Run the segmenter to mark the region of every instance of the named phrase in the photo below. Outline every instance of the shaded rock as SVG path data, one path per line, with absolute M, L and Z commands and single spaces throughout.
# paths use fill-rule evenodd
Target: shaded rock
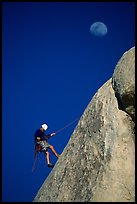
M 124 111 L 119 108 L 117 97 L 115 96 L 115 92 L 112 86 L 112 77 L 98 90 L 86 108 L 75 129 L 67 145 L 55 165 L 53 169 L 39 190 L 33 202 L 104 202 L 135 202 L 135 145 L 134 141 L 135 139 L 134 128 L 135 124 L 131 117 Z
M 112 77 L 112 84 L 115 91 L 116 96 L 118 97 L 119 103 L 119 107 L 123 110 L 124 110 L 131 116 L 134 121 L 135 119 L 135 47 L 134 47 L 129 50 L 129 51 L 124 53 L 117 65 L 114 71 L 114 73 Z

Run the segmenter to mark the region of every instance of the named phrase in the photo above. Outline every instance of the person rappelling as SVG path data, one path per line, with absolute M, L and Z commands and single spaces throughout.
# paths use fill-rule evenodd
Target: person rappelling
M 62 131 L 67 128 L 79 119 L 80 118 L 78 118 L 66 125 L 62 128 L 58 130 L 57 131 L 47 135 L 45 133 L 46 129 L 47 131 L 48 125 L 44 123 L 40 126 L 42 127 L 36 130 L 34 135 L 35 147 L 35 151 L 34 156 L 35 160 L 32 167 L 32 171 L 34 171 L 35 167 L 36 159 L 37 154 L 41 152 L 45 153 L 46 157 L 47 166 L 50 167 L 54 167 L 54 166 L 50 161 L 50 154 L 48 150 L 49 150 L 49 148 L 58 159 L 60 155 L 58 154 L 52 145 L 51 145 L 47 142 L 49 138 Z
M 46 157 L 47 165 L 49 167 L 54 167 L 54 166 L 50 161 L 50 154 L 48 150 L 48 149 L 52 149 L 51 150 L 56 157 L 59 158 L 59 154 L 57 154 L 57 153 L 53 146 L 51 145 L 47 142 L 49 138 L 55 135 L 56 133 L 54 132 L 50 134 L 46 135 L 45 132 L 47 130 L 48 126 L 47 124 L 42 124 L 41 128 L 37 129 L 34 135 L 35 139 L 35 156 L 39 151 L 45 153 Z

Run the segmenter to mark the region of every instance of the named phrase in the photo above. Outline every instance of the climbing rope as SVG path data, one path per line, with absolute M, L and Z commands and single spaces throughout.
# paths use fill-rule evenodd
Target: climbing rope
M 54 132 L 56 133 L 56 134 L 60 132 L 68 127 L 78 120 L 80 118 L 76 118 L 76 119 L 66 125 L 62 128 Z
M 34 161 L 32 167 L 32 171 L 33 173 L 36 167 L 36 163 L 37 164 L 39 160 L 40 162 L 40 152 L 36 153 L 34 157 Z

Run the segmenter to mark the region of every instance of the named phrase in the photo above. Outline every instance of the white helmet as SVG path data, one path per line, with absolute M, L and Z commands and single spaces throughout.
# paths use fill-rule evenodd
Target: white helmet
M 42 127 L 45 131 L 47 130 L 48 126 L 45 124 L 43 124 Z

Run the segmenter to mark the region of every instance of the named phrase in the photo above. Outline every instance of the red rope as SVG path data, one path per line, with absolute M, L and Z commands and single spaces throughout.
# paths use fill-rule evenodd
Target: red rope
M 37 161 L 38 163 L 39 157 L 39 153 L 39 152 L 35 154 L 37 155 L 35 155 L 33 164 L 32 168 L 32 172 L 34 172 L 36 165 Z

